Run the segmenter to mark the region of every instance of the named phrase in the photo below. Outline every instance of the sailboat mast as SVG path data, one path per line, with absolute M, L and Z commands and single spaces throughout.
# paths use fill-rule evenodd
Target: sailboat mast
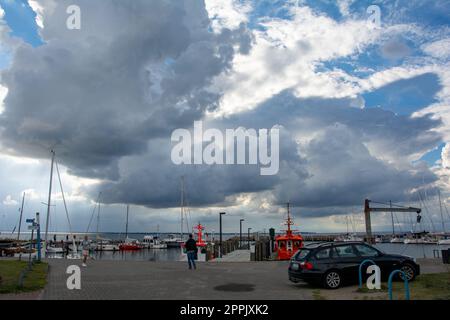
M 128 225 L 129 209 L 129 204 L 127 204 L 127 209 L 126 213 L 127 211 L 126 218 L 126 230 L 125 239 L 128 238 Z
M 18 234 L 17 239 L 19 242 L 20 238 L 21 228 L 23 213 L 24 203 L 25 196 L 25 193 L 23 193 L 22 202 L 20 212 L 19 224 L 18 229 Z
M 443 233 L 445 234 L 446 232 L 445 228 L 445 224 L 443 214 L 441 199 L 440 193 L 440 189 L 438 189 L 438 194 L 440 210 L 441 220 Z
M 98 207 L 97 220 L 96 235 L 97 241 L 99 238 L 99 232 L 100 216 L 100 203 L 98 203 Z
M 184 208 L 184 176 L 182 176 L 181 179 L 181 199 L 180 214 L 181 218 L 180 219 L 181 224 L 180 233 L 180 238 L 183 239 L 183 232 Z
M 44 252 L 46 252 L 47 251 L 48 237 L 49 218 L 50 212 L 51 200 L 52 184 L 53 176 L 53 172 L 55 156 L 55 153 L 52 149 L 51 151 L 52 155 L 51 162 L 50 176 L 49 189 L 47 205 L 47 214 L 46 219 L 45 236 L 44 238 L 45 242 L 45 248 Z

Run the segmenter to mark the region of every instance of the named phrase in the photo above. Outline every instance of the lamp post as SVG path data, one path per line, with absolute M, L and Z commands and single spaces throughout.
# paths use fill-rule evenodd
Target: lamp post
M 250 251 L 250 230 L 253 228 L 248 228 L 248 248 Z
M 242 247 L 242 222 L 246 220 L 244 219 L 240 219 L 240 236 L 239 241 L 240 239 L 239 245 L 240 250 Z
M 220 246 L 219 249 L 220 247 L 219 255 L 221 259 L 222 257 L 222 247 L 223 249 L 222 244 L 222 215 L 223 215 L 227 214 L 224 212 L 220 212 L 219 215 L 220 237 L 219 242 L 220 240 Z

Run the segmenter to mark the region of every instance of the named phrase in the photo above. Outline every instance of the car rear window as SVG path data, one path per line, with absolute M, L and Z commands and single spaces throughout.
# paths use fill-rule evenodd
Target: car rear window
M 303 248 L 302 250 L 301 248 L 295 256 L 295 260 L 300 261 L 305 259 L 310 252 L 310 249 Z

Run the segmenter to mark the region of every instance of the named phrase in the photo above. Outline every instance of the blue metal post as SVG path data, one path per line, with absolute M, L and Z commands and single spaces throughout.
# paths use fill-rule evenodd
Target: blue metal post
M 389 299 L 392 300 L 393 300 L 392 289 L 392 284 L 393 276 L 398 273 L 399 273 L 403 274 L 405 291 L 405 300 L 410 300 L 410 295 L 408 281 L 404 272 L 400 270 L 396 270 L 392 271 L 389 277 L 388 281 Z
M 362 275 L 361 270 L 362 272 L 362 266 L 367 263 L 372 263 L 370 264 L 376 265 L 376 264 L 373 260 L 369 259 L 365 259 L 367 260 L 362 261 L 360 265 L 359 266 L 359 288 L 362 288 Z

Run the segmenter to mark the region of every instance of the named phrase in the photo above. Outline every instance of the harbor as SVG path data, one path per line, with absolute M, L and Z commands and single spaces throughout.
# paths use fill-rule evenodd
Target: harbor
M 262 262 L 208 262 L 200 265 L 197 271 L 189 271 L 184 264 L 175 262 L 115 261 L 103 261 L 99 260 L 91 261 L 88 268 L 82 269 L 82 290 L 68 290 L 66 284 L 67 278 L 66 269 L 72 262 L 67 260 L 57 259 L 50 259 L 49 265 L 48 283 L 44 289 L 33 295 L 21 296 L 36 299 L 67 300 L 86 300 L 129 299 L 194 300 L 200 299 L 231 300 L 317 300 L 318 288 L 307 284 L 292 284 L 286 277 L 286 270 L 288 263 L 284 261 Z M 359 294 L 356 286 L 349 286 L 333 292 L 320 290 L 320 294 L 329 299 L 362 299 L 368 294 Z M 422 266 L 424 274 L 441 274 L 450 271 L 450 267 L 435 259 L 422 259 L 418 261 Z M 0 295 L 0 299 L 14 299 L 14 295 Z M 16 298 L 22 298 L 19 294 Z

